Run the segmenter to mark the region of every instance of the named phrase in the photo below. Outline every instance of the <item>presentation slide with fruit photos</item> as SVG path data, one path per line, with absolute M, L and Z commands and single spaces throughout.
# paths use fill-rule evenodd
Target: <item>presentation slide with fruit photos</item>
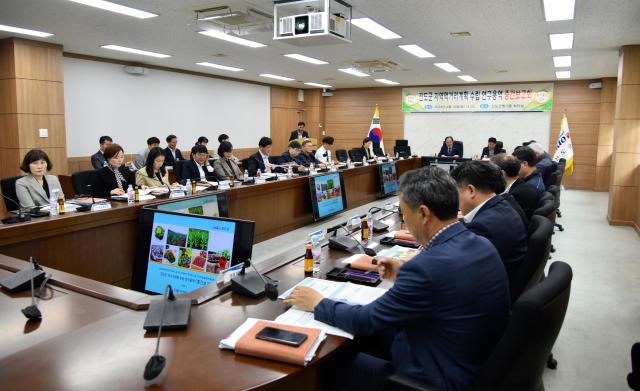
M 148 263 L 145 290 L 152 292 L 163 293 L 166 285 L 170 283 L 176 293 L 188 293 L 213 282 L 230 269 L 235 231 L 235 223 L 221 220 L 212 220 L 180 215 L 156 213 L 154 218 Z

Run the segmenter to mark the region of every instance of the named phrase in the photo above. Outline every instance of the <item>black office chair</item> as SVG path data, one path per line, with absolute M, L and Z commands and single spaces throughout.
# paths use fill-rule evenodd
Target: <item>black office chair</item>
M 568 305 L 572 276 L 571 266 L 562 262 L 554 262 L 549 269 L 549 275 L 543 281 L 522 294 L 513 307 L 510 320 L 505 333 L 501 338 L 488 361 L 481 370 L 475 385 L 474 391 L 544 391 L 542 376 L 548 357 L 562 326 Z M 386 379 L 383 389 L 397 391 L 401 390 L 434 391 L 438 389 L 403 375 L 394 374 Z
M 409 140 L 403 139 L 396 139 L 395 144 L 396 147 L 405 147 L 409 146 L 408 141 Z
M 506 153 L 506 151 L 504 148 L 504 146 L 503 141 L 496 141 L 495 154 L 504 153 Z
M 93 195 L 96 189 L 99 187 L 98 182 L 97 170 L 88 170 L 76 172 L 71 175 L 71 180 L 75 195 Z
M 182 176 L 184 163 L 185 164 L 190 160 L 178 160 L 180 161 L 175 161 L 173 165 L 173 169 L 174 175 L 176 182 L 181 183 L 182 183 L 183 178 Z
M 9 211 L 20 210 L 20 205 L 16 202 L 19 202 L 16 192 L 16 188 L 15 184 L 17 180 L 24 176 L 13 176 L 15 177 L 3 178 L 0 182 L 0 188 L 4 197 L 3 197 L 6 209 Z
M 464 155 L 464 151 L 463 142 L 458 140 L 454 140 L 453 144 L 454 146 L 458 146 L 460 149 L 460 157 L 463 157 Z M 446 145 L 446 141 L 443 141 L 442 145 L 444 146 Z
M 352 162 L 362 162 L 363 158 L 363 156 L 361 148 L 353 148 L 348 151 L 348 153 L 350 158 Z
M 349 156 L 346 150 L 344 149 L 337 149 L 335 152 L 336 159 L 340 162 L 347 162 Z
M 553 231 L 553 225 L 546 217 L 534 215 L 529 222 L 528 227 L 529 242 L 525 258 L 510 282 L 510 294 L 512 305 L 526 291 L 538 283 L 544 274 L 544 270 L 546 266 L 550 250 L 551 238 Z
M 636 342 L 632 347 L 631 354 L 632 372 L 628 374 L 627 379 L 628 384 L 631 389 L 635 391 L 640 391 L 640 342 Z
M 398 145 L 394 146 L 394 155 L 398 155 L 398 157 L 407 158 L 411 156 L 411 150 L 410 146 L 406 145 Z
M 380 157 L 384 157 L 385 155 L 382 149 L 378 147 L 374 147 L 373 150 L 375 156 Z
M 560 200 L 561 190 L 559 186 L 555 185 L 550 185 L 546 190 L 554 196 L 556 211 L 556 217 L 559 217 L 557 211 L 559 210 L 560 206 Z M 556 222 L 554 222 L 555 227 L 557 227 L 559 231 L 564 231 L 564 229 L 562 225 Z

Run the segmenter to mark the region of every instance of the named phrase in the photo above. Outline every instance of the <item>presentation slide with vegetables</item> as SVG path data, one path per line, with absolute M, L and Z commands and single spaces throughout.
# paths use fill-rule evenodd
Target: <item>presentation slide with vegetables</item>
M 398 185 L 397 179 L 396 168 L 395 163 L 388 163 L 382 165 L 382 178 L 381 178 L 383 185 L 383 189 L 385 195 L 391 193 L 396 192 Z
M 162 204 L 158 205 L 157 209 L 177 212 L 181 213 L 201 215 L 212 217 L 219 217 L 219 210 L 216 195 L 211 197 L 203 198 L 196 198 Z
M 331 174 L 329 175 L 320 176 L 315 178 L 315 185 L 316 197 L 318 208 L 318 213 L 320 218 L 342 210 L 344 207 L 342 197 L 342 192 L 340 186 L 340 178 L 339 174 Z
M 197 218 L 184 215 L 173 215 L 156 213 L 154 219 L 146 279 L 145 290 L 163 294 L 166 284 L 171 284 L 176 293 L 187 293 L 214 282 L 231 267 L 232 254 L 235 231 L 235 223 L 226 221 Z

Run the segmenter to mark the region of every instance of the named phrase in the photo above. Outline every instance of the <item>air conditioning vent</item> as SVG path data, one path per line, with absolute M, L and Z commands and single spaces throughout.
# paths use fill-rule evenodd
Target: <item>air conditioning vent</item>
M 400 64 L 392 60 L 388 59 L 376 59 L 374 60 L 368 60 L 356 61 L 352 64 L 355 68 L 367 73 L 379 73 L 384 72 L 395 71 L 400 69 Z
M 319 32 L 317 31 L 323 32 L 324 30 L 323 19 L 324 21 L 324 13 L 311 13 L 313 14 L 309 14 L 309 24 L 310 32 Z

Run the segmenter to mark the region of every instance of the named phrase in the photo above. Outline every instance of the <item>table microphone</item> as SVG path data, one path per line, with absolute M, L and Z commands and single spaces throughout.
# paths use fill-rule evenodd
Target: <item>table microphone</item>
M 383 223 L 376 219 L 375 218 L 373 223 L 372 228 L 374 232 L 382 232 L 388 229 L 389 227 L 388 225 Z M 402 218 L 402 214 L 399 208 L 396 210 L 389 211 L 389 210 L 374 206 L 369 209 L 369 212 L 371 212 L 375 213 L 381 211 L 387 211 L 391 213 L 385 217 L 387 217 L 393 214 L 399 214 Z
M 265 285 L 265 296 L 272 301 L 276 301 L 278 297 L 278 292 L 277 285 L 270 278 L 268 282 L 263 275 L 259 272 L 253 263 L 249 260 L 247 260 L 255 271 L 257 275 L 261 278 Z
M 26 222 L 31 220 L 31 216 L 25 213 L 24 208 L 20 204 L 20 203 L 13 199 L 5 195 L 0 193 L 5 199 L 10 201 L 16 205 L 18 205 L 18 214 L 15 216 L 8 217 L 1 219 L 2 223 L 7 224 L 17 223 L 22 222 Z
M 231 287 L 232 291 L 254 298 L 260 297 L 263 293 L 268 298 L 273 301 L 277 300 L 278 295 L 277 282 L 269 278 L 262 275 L 252 263 L 250 259 L 245 260 L 242 268 L 239 274 L 231 279 Z M 250 265 L 254 269 L 255 273 L 245 273 L 245 269 Z
M 42 317 L 42 315 L 36 304 L 34 284 L 33 273 L 31 273 L 30 283 L 31 287 L 31 305 L 21 310 L 24 315 L 30 320 L 40 320 Z M 33 257 L 30 257 L 30 262 L 32 270 L 36 271 L 36 264 L 34 261 Z
M 350 231 L 346 229 L 345 225 L 340 225 L 340 228 L 344 229 L 347 234 L 352 240 L 356 242 L 358 246 L 362 249 L 365 254 L 373 257 L 377 255 L 376 251 L 370 248 L 365 247 L 361 242 L 352 236 Z
M 171 285 L 167 284 L 163 299 L 163 303 L 158 332 L 155 351 L 154 355 L 150 358 L 145 367 L 143 377 L 145 381 L 145 387 L 146 387 L 161 383 L 160 375 L 161 375 L 166 365 L 166 358 L 159 354 L 160 341 L 166 306 L 169 300 L 175 299 Z

